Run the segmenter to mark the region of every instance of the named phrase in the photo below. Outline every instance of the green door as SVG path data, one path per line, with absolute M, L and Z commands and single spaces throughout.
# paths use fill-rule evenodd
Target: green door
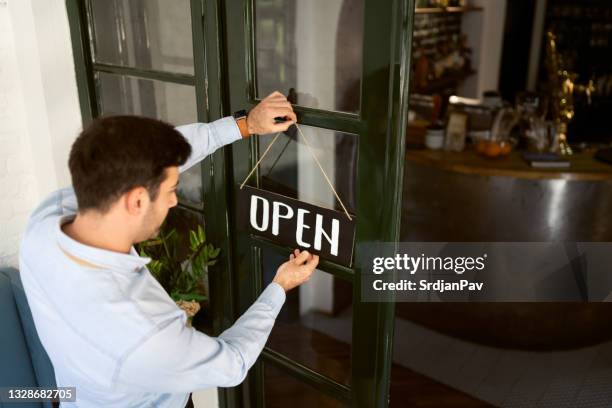
M 356 240 L 352 268 L 323 261 L 310 281 L 289 293 L 263 354 L 240 387 L 219 390 L 221 407 L 384 407 L 388 405 L 394 320 L 394 303 L 361 303 L 362 252 L 360 246 L 373 242 L 398 242 L 399 236 L 413 10 L 414 0 L 81 0 L 66 0 L 83 118 L 85 122 L 101 114 L 126 113 L 158 117 L 177 124 L 195 121 L 211 121 L 249 107 L 275 89 L 287 94 L 295 104 L 299 122 L 334 189 L 329 186 L 301 137 L 280 136 L 248 184 L 339 211 L 343 204 L 357 221 Z M 293 248 L 280 246 L 240 230 L 236 224 L 236 189 L 272 141 L 272 134 L 240 141 L 215 153 L 182 179 L 196 180 L 194 193 L 182 195 L 178 211 L 189 216 L 190 223 L 204 223 L 209 240 L 221 249 L 221 260 L 209 270 L 211 329 L 216 335 L 231 325 L 257 297 Z M 342 204 L 334 196 L 336 190 Z
M 394 305 L 390 303 L 360 303 L 361 291 L 360 245 L 369 242 L 398 242 L 399 236 L 412 15 L 413 1 L 370 0 L 234 0 L 225 2 L 222 10 L 225 42 L 224 48 L 228 95 L 226 113 L 250 107 L 274 90 L 282 91 L 293 102 L 301 128 L 346 208 L 358 220 L 353 268 L 347 268 L 324 260 L 309 282 L 290 293 L 264 351 L 243 385 L 231 397 L 236 406 L 271 407 L 333 407 L 337 406 L 378 407 L 388 406 L 393 332 Z M 227 195 L 230 203 L 229 222 L 232 239 L 231 263 L 233 267 L 231 278 L 235 317 L 244 312 L 271 280 L 279 264 L 285 260 L 293 248 L 280 246 L 238 228 L 233 198 L 237 189 L 273 139 L 272 134 L 233 144 L 227 157 Z M 329 208 L 343 209 L 300 136 L 292 137 L 281 134 L 247 184 Z

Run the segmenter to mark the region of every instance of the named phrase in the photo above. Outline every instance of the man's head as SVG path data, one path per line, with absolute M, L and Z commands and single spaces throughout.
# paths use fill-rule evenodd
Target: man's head
M 178 166 L 184 164 L 191 153 L 191 147 L 181 134 L 170 125 L 154 119 L 131 116 L 115 116 L 96 119 L 84 129 L 73 144 L 69 159 L 69 166 L 79 207 L 79 214 L 94 213 L 105 216 L 112 213 L 114 220 L 119 220 L 133 237 L 134 242 L 139 242 L 156 235 L 170 208 L 177 204 L 176 187 L 178 183 Z

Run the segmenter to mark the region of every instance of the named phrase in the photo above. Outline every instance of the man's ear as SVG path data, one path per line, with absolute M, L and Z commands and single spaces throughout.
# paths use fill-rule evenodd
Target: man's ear
M 135 187 L 124 194 L 124 198 L 123 200 L 126 211 L 131 215 L 140 215 L 146 209 L 149 204 L 150 199 L 149 198 L 148 191 L 143 187 Z

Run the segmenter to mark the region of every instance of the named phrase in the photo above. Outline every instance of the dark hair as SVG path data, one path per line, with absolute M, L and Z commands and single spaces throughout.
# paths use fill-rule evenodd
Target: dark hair
M 109 116 L 95 119 L 83 130 L 72 145 L 69 160 L 69 168 L 80 211 L 94 209 L 104 213 L 109 209 L 111 204 L 123 194 L 132 189 L 141 186 L 146 188 L 152 201 L 158 197 L 160 183 L 165 179 L 165 168 L 184 164 L 191 153 L 191 147 L 185 138 L 171 125 L 155 119 L 133 116 Z

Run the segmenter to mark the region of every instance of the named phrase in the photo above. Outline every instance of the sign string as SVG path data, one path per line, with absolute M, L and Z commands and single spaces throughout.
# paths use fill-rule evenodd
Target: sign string
M 349 220 L 353 220 L 347 209 L 322 166 L 320 162 L 314 152 L 308 140 L 297 123 L 295 123 L 298 132 L 303 139 L 310 153 L 317 164 L 326 181 L 337 199 Z M 282 132 L 278 132 L 273 139 L 262 155 L 241 184 L 240 189 L 242 189 L 248 180 L 252 175 L 269 152 L 272 146 L 278 138 Z
M 275 142 L 278 138 L 282 132 L 278 132 L 275 136 L 272 141 L 262 155 L 246 177 L 240 186 L 240 189 L 242 189 L 246 183 L 247 181 L 252 175 L 258 167 L 268 153 Z
M 273 163 L 272 164 L 268 170 L 265 176 L 266 177 L 270 175 L 279 161 L 282 156 L 290 144 L 292 140 L 291 138 L 287 137 L 285 144 Z

